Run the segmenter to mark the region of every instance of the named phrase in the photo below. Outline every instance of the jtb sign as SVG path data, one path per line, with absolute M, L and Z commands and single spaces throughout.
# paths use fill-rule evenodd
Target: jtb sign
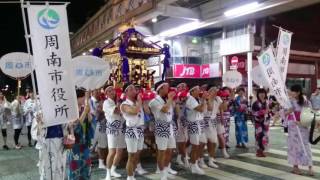
M 183 78 L 200 78 L 201 67 L 199 65 L 185 64 L 176 64 L 175 66 L 174 73 L 174 77 Z
M 221 74 L 219 68 L 219 63 L 215 63 L 213 64 L 205 64 L 201 65 L 191 64 L 175 64 L 174 67 L 174 71 L 173 76 L 176 78 L 206 78 L 217 77 L 221 76 Z
M 66 5 L 60 5 L 48 6 L 44 5 L 30 5 L 28 8 L 28 15 L 32 45 L 34 56 L 35 69 L 37 74 L 37 80 L 40 98 L 40 102 L 42 106 L 42 111 L 44 115 L 44 120 L 45 126 L 50 126 L 60 124 L 68 123 L 68 121 L 77 119 L 79 115 L 75 91 L 75 85 L 72 78 L 71 55 L 69 34 L 66 10 Z

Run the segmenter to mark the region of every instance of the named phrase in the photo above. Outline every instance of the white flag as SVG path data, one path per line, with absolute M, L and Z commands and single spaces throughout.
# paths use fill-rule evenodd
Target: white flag
M 283 107 L 287 108 L 291 107 L 291 105 L 287 94 L 285 85 L 281 79 L 279 69 L 277 64 L 275 61 L 275 57 L 272 48 L 269 46 L 265 51 L 261 53 L 261 55 L 257 57 L 260 67 L 261 71 L 264 75 L 265 78 L 268 83 L 269 87 L 273 94 L 277 99 L 277 100 Z
M 277 45 L 276 58 L 277 64 L 278 64 L 281 75 L 283 82 L 286 82 L 287 71 L 288 67 L 290 53 L 290 49 L 292 33 L 280 29 L 279 32 L 279 37 Z
M 71 54 L 69 34 L 66 9 L 66 5 L 30 5 L 28 8 L 28 17 L 31 36 L 32 47 L 36 73 L 37 75 L 37 81 L 40 98 L 40 102 L 42 107 L 42 111 L 44 115 L 44 122 L 46 127 L 61 124 L 67 123 L 71 120 L 78 119 L 79 115 L 75 90 L 75 85 L 72 79 Z

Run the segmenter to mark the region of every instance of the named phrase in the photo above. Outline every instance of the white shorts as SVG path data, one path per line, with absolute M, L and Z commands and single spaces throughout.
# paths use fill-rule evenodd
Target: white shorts
M 215 127 L 211 126 L 208 127 L 204 129 L 205 135 L 207 140 L 212 143 L 216 143 L 218 142 L 217 137 L 217 131 Z
M 160 150 L 175 149 L 176 147 L 176 142 L 174 137 L 171 137 L 167 138 L 155 136 L 155 140 L 157 145 L 158 150 Z
M 189 138 L 188 135 L 188 131 L 187 127 L 182 127 L 178 129 L 176 137 L 176 142 L 178 143 L 187 142 Z
M 111 149 L 117 148 L 120 149 L 125 149 L 126 147 L 126 143 L 124 134 L 117 135 L 117 136 L 110 134 L 107 135 L 108 139 L 108 148 Z
M 190 142 L 192 145 L 200 145 L 200 143 L 207 143 L 207 141 L 205 133 L 200 133 L 202 134 L 189 134 Z
M 7 124 L 5 123 L 1 124 L 0 125 L 0 129 L 7 129 Z
M 96 131 L 94 139 L 97 141 L 98 145 L 97 144 L 98 148 L 107 148 L 108 146 L 108 138 L 106 133 L 101 133 L 103 132 Z
M 220 135 L 224 134 L 225 133 L 225 129 L 223 124 L 219 122 L 217 124 L 217 134 Z
M 139 151 L 143 149 L 144 142 L 144 138 L 138 138 L 140 139 L 132 138 L 125 138 L 125 140 L 127 148 L 128 153 L 137 153 L 135 152 Z

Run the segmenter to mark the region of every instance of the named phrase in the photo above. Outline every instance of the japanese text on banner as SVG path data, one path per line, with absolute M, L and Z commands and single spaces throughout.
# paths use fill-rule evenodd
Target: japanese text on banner
M 289 100 L 285 87 L 285 85 L 282 80 L 280 76 L 280 74 L 278 66 L 275 61 L 275 57 L 274 55 L 271 47 L 268 47 L 258 58 L 259 65 L 264 76 L 273 94 L 277 99 L 278 101 L 283 107 L 288 108 L 291 106 Z
M 40 98 L 40 102 L 42 107 L 42 111 L 44 115 L 44 120 L 45 126 L 49 126 L 67 123 L 67 122 L 78 118 L 78 109 L 75 91 L 75 85 L 72 79 L 71 54 L 66 9 L 65 5 L 44 6 L 40 5 L 30 5 L 28 8 L 28 15 L 31 34 L 31 38 L 34 56 L 35 69 L 37 74 L 37 80 Z
M 281 77 L 284 82 L 286 81 L 287 71 L 289 62 L 290 50 L 291 41 L 292 33 L 280 29 L 279 32 L 279 37 L 277 45 L 277 49 L 276 60 L 279 67 Z

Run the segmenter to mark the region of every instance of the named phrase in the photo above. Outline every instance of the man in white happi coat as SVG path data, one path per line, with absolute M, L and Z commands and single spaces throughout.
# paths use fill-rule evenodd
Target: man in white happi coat
M 207 92 L 203 94 L 201 100 L 200 97 L 200 88 L 198 85 L 194 85 L 196 86 L 191 87 L 189 91 L 190 95 L 187 100 L 186 103 L 186 112 L 187 116 L 188 130 L 190 141 L 192 145 L 191 156 L 191 172 L 195 174 L 204 175 L 205 173 L 198 165 L 198 160 L 200 157 L 200 143 L 206 143 L 204 136 L 202 136 L 203 132 L 203 128 L 201 125 L 201 121 L 203 121 L 203 112 L 206 110 L 207 106 L 207 101 L 205 100 L 208 96 Z
M 134 175 L 134 170 L 136 169 L 139 156 L 139 152 L 143 149 L 144 141 L 144 116 L 142 100 L 141 96 L 137 92 L 135 86 L 132 84 L 125 84 L 123 88 L 123 92 L 124 92 L 126 96 L 126 100 L 121 104 L 120 109 L 124 119 L 125 119 L 126 124 L 125 137 L 125 141 L 127 146 L 128 156 L 127 166 L 126 167 L 128 176 L 126 180 L 135 180 Z
M 158 165 L 160 169 L 161 173 L 161 180 L 167 180 L 169 171 L 171 171 L 170 175 L 171 174 L 176 174 L 176 172 L 172 172 L 170 165 L 173 150 L 176 148 L 176 144 L 174 132 L 174 129 L 176 126 L 173 121 L 174 109 L 174 101 L 173 99 L 176 93 L 171 91 L 169 94 L 169 88 L 170 88 L 169 84 L 164 81 L 161 81 L 155 84 L 155 89 L 158 95 L 148 104 L 155 118 L 155 138 L 158 150 Z
M 117 103 L 117 98 L 115 90 L 112 86 L 108 86 L 105 91 L 107 96 L 107 98 L 104 102 L 103 107 L 103 111 L 105 112 L 105 116 L 107 120 L 107 128 L 108 144 L 109 152 L 108 150 L 107 163 L 107 171 L 106 180 L 111 180 L 111 176 L 118 178 L 122 176 L 115 171 L 116 167 L 119 163 L 122 157 L 122 152 L 124 151 L 122 150 L 126 148 L 125 138 L 123 129 L 124 125 L 124 120 L 121 115 L 120 108 L 120 104 Z

